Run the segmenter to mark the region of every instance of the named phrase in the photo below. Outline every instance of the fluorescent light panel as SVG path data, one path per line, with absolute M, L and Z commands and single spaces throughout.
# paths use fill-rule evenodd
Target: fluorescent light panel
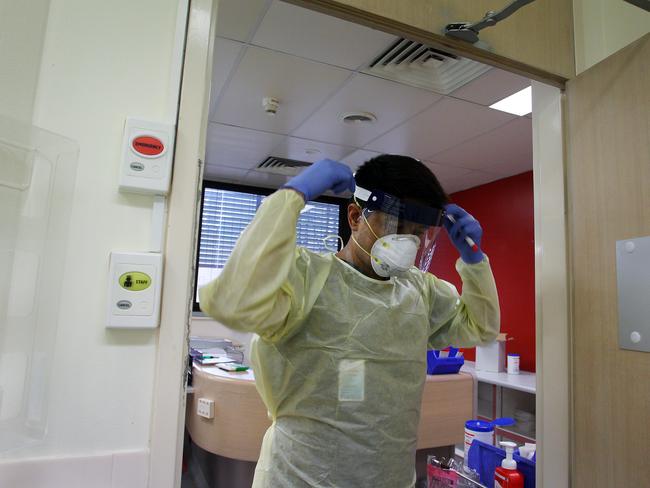
M 509 113 L 520 116 L 526 115 L 532 111 L 532 98 L 531 94 L 532 90 L 530 86 L 493 104 L 489 107 L 491 108 Z

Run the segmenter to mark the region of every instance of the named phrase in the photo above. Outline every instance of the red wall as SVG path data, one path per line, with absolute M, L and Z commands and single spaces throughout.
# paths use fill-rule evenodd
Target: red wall
M 535 327 L 534 230 L 533 185 L 532 172 L 528 172 L 450 195 L 452 201 L 467 210 L 480 222 L 484 232 L 481 247 L 489 257 L 498 289 L 501 311 L 501 331 L 515 338 L 507 343 L 507 352 L 521 354 L 521 370 L 535 371 Z M 461 291 L 461 281 L 454 267 L 458 254 L 445 233 L 438 237 L 437 245 L 430 271 L 437 276 L 456 285 Z M 469 360 L 475 360 L 475 349 L 465 350 L 465 357 Z

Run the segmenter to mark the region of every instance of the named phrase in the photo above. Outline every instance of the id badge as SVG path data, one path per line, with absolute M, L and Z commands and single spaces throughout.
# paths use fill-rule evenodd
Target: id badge
M 360 402 L 365 400 L 365 360 L 341 360 L 339 364 L 339 381 L 338 398 L 340 402 Z

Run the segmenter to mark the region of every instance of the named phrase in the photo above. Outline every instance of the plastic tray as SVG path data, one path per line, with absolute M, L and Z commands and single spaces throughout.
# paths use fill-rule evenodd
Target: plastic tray
M 436 357 L 436 351 L 430 349 L 427 353 L 427 375 L 450 374 L 457 374 L 464 363 L 464 357 Z

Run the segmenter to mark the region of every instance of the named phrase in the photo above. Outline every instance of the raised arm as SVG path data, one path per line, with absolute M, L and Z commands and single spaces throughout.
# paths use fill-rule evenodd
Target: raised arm
M 274 340 L 284 336 L 301 322 L 308 310 L 304 301 L 307 271 L 297 260 L 296 241 L 296 223 L 306 201 L 317 197 L 327 190 L 341 191 L 354 188 L 354 181 L 350 169 L 335 161 L 323 160 L 314 164 L 289 182 L 286 187 L 267 198 L 263 203 L 252 222 L 242 234 L 220 276 L 200 290 L 200 306 L 203 311 L 230 328 L 248 332 L 254 332 L 269 340 Z
M 452 284 L 429 275 L 433 292 L 430 322 L 431 327 L 430 344 L 432 348 L 441 349 L 451 345 L 459 347 L 471 347 L 492 341 L 497 337 L 500 329 L 500 315 L 497 291 L 494 279 L 486 255 L 484 260 L 476 264 L 468 264 L 459 259 L 456 264 L 456 268 L 462 278 L 463 284 L 462 295 L 459 295 L 456 289 Z
M 300 289 L 301 278 L 296 267 L 296 223 L 305 202 L 299 194 L 291 190 L 281 190 L 265 199 L 253 220 L 240 237 L 220 276 L 200 290 L 200 306 L 204 312 L 230 328 L 248 332 L 254 332 L 271 339 L 276 335 L 283 334 L 297 312 L 296 294 Z
M 456 269 L 460 275 L 463 283 L 462 295 L 459 295 L 454 286 L 433 276 L 429 276 L 432 293 L 430 345 L 435 348 L 442 348 L 452 345 L 462 347 L 469 347 L 492 341 L 498 335 L 500 328 L 500 311 L 496 286 L 487 256 L 484 255 L 480 247 L 482 235 L 480 224 L 474 218 L 461 208 L 455 205 L 448 205 L 445 210 L 451 218 L 445 218 L 445 226 L 450 238 L 462 257 L 456 262 Z

